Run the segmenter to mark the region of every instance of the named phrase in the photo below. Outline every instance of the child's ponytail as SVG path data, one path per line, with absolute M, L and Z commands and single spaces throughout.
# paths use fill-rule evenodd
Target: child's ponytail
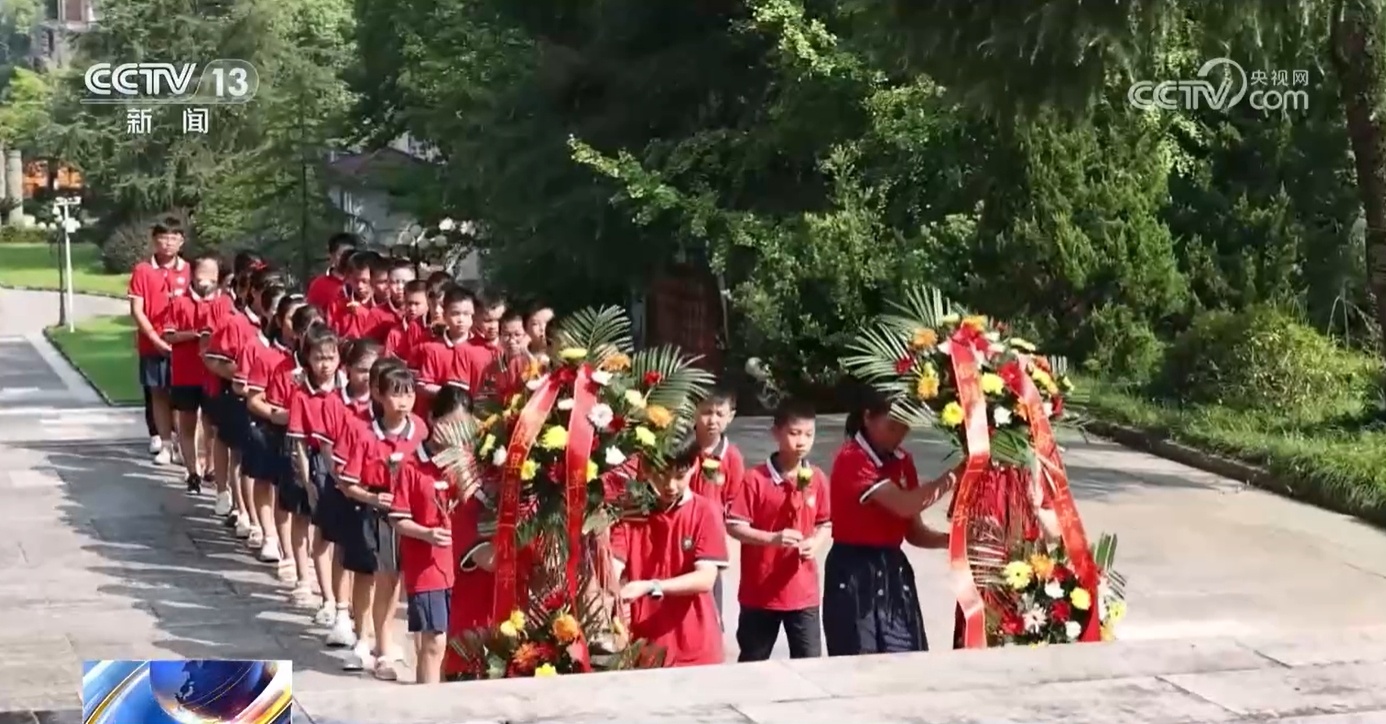
M 858 391 L 858 400 L 847 417 L 845 425 L 845 435 L 848 439 L 864 432 L 867 418 L 889 413 L 892 406 L 891 400 L 884 394 L 873 387 L 862 385 Z

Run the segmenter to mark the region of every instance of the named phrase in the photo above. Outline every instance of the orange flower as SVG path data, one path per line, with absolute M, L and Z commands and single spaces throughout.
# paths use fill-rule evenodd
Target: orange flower
M 1048 556 L 1039 553 L 1029 556 L 1029 563 L 1036 577 L 1041 580 L 1047 580 L 1052 576 L 1055 565 L 1052 559 Z
M 583 633 L 580 625 L 576 618 L 569 614 L 564 614 L 557 617 L 552 624 L 552 630 L 554 635 L 561 643 L 566 644 L 574 641 Z
M 921 400 L 927 401 L 936 398 L 939 392 L 939 382 L 938 378 L 932 375 L 923 375 L 918 380 L 916 386 L 916 395 Z
M 627 355 L 618 352 L 609 355 L 602 359 L 599 365 L 599 369 L 610 372 L 622 372 L 628 370 L 631 364 L 631 360 Z
M 926 328 L 919 328 L 914 333 L 911 342 L 911 347 L 916 350 L 921 350 L 933 347 L 938 343 L 938 336 L 934 329 Z
M 522 374 L 522 379 L 527 382 L 537 379 L 542 375 L 542 364 L 538 358 L 533 358 L 527 364 Z
M 516 649 L 509 663 L 508 670 L 512 675 L 529 676 L 542 664 L 555 661 L 557 652 L 552 645 L 533 642 L 524 642 Z
M 969 327 L 977 331 L 984 331 L 987 325 L 987 319 L 985 316 L 976 315 L 966 317 L 961 321 L 961 325 L 965 327 Z
M 666 428 L 673 422 L 674 418 L 673 414 L 667 409 L 658 405 L 651 405 L 646 408 L 645 413 L 647 419 L 650 424 L 658 428 Z

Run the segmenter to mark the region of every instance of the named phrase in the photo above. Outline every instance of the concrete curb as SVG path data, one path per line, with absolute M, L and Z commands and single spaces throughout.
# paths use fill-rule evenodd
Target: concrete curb
M 96 394 L 106 406 L 114 408 L 122 408 L 133 407 L 130 405 L 118 404 L 111 400 L 103 390 L 90 378 L 85 371 L 72 360 L 64 348 L 53 340 L 52 333 L 57 327 L 56 326 L 44 328 L 42 335 L 44 339 L 71 369 L 77 373 Z
M 0 289 L 20 291 L 39 292 L 62 293 L 62 289 L 56 287 L 15 285 L 7 284 L 0 284 Z M 128 299 L 127 295 L 116 294 L 107 292 L 74 290 L 74 296 L 87 296 L 121 300 Z

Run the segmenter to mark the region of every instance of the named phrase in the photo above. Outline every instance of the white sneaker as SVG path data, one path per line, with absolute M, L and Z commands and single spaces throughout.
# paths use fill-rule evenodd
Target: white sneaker
M 155 435 L 150 438 L 148 449 L 150 455 L 155 455 L 162 451 L 163 447 L 162 440 L 159 436 Z
M 376 679 L 383 681 L 397 681 L 399 677 L 398 672 L 397 663 L 403 663 L 393 659 L 387 655 L 382 657 L 377 661 L 372 673 Z
M 240 539 L 249 539 L 256 529 L 250 525 L 245 515 L 238 514 L 236 517 L 236 522 L 234 530 L 235 536 Z
M 358 644 L 358 638 L 354 631 L 352 621 L 348 611 L 339 611 L 335 614 L 336 619 L 326 637 L 325 642 L 327 646 L 335 648 L 355 648 Z M 353 655 L 357 652 L 353 651 Z
M 214 514 L 218 517 L 226 517 L 231 511 L 233 504 L 232 496 L 229 490 L 218 492 L 214 507 Z
M 172 465 L 172 455 L 169 449 L 165 448 L 161 448 L 154 456 L 154 463 L 158 465 Z
M 345 663 L 343 668 L 348 671 L 361 671 L 375 668 L 375 658 L 371 652 L 371 645 L 367 642 L 358 640 L 354 645 L 350 655 Z
M 314 614 L 313 621 L 315 625 L 330 627 L 335 627 L 337 610 L 335 602 L 328 601 L 323 603 Z
M 183 465 L 184 462 L 180 447 L 171 445 L 170 447 L 171 451 L 171 464 Z
M 264 562 L 273 562 L 277 563 L 281 561 L 283 556 L 277 539 L 265 539 L 257 554 L 258 559 Z
M 257 550 L 263 546 L 265 540 L 263 530 L 252 524 L 250 528 L 250 533 L 246 540 L 247 545 L 249 548 Z

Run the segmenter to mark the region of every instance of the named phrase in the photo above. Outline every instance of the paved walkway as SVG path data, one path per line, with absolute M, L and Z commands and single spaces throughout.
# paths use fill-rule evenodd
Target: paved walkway
M 144 453 L 144 429 L 140 411 L 93 409 L 76 390 L 61 393 L 63 374 L 39 369 L 33 360 L 51 360 L 30 342 L 46 320 L 43 297 L 0 291 L 0 352 L 28 361 L 22 379 L 3 377 L 0 384 L 41 389 L 42 403 L 0 402 L 0 612 L 0 710 L 73 708 L 80 661 L 85 658 L 196 657 L 286 657 L 295 660 L 297 691 L 384 686 L 341 674 L 337 655 L 324 652 L 305 615 L 283 604 L 285 589 L 210 517 L 210 498 L 188 499 L 173 468 L 155 469 Z M 1283 499 L 1109 443 L 1069 438 L 1067 459 L 1089 530 L 1120 533 L 1119 562 L 1129 581 L 1130 615 L 1120 634 L 1125 639 L 1171 639 L 1211 635 L 1252 636 L 1386 624 L 1386 534 L 1354 520 Z M 949 645 L 952 609 L 940 552 L 912 551 L 928 629 L 936 646 Z M 732 436 L 752 461 L 763 459 L 770 447 L 765 419 L 736 422 Z M 921 436 L 910 444 L 924 468 L 942 471 L 945 446 Z M 841 418 L 822 419 L 817 459 L 826 463 L 838 441 Z M 736 561 L 728 577 L 728 622 L 735 622 Z M 727 645 L 734 652 L 734 626 L 729 626 Z

